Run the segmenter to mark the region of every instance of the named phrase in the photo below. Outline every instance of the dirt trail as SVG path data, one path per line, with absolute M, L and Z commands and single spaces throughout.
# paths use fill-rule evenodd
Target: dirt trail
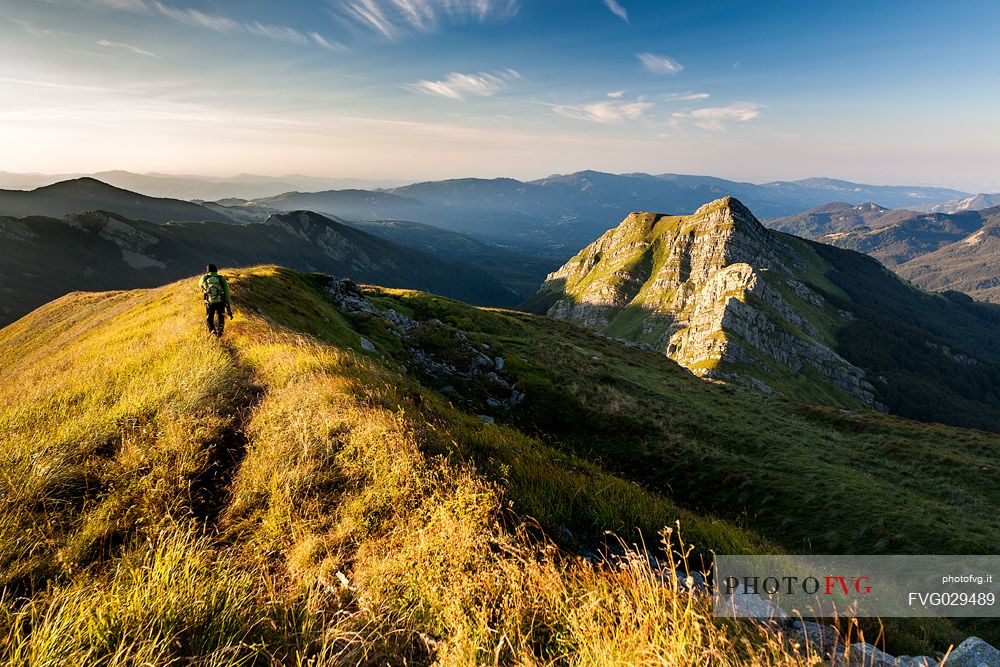
M 210 531 L 218 531 L 222 514 L 229 503 L 230 487 L 245 456 L 249 440 L 246 430 L 254 411 L 265 395 L 265 390 L 257 381 L 255 374 L 252 370 L 240 362 L 239 355 L 232 343 L 224 339 L 218 342 L 230 356 L 237 374 L 231 390 L 224 397 L 225 405 L 221 412 L 227 423 L 221 438 L 213 449 L 210 460 L 204 471 L 193 481 L 191 493 L 193 512 Z

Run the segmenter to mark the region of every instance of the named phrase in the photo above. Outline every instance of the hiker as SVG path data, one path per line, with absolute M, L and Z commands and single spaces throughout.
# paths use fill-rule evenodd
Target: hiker
M 206 309 L 206 320 L 209 331 L 215 335 L 221 337 L 224 331 L 225 313 L 228 313 L 230 320 L 233 316 L 229 285 L 225 277 L 218 274 L 218 268 L 213 264 L 208 264 L 207 273 L 201 277 L 198 284 L 202 290 Z

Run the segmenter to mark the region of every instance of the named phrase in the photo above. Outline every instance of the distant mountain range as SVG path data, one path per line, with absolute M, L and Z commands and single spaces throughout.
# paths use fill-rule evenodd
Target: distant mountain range
M 353 220 L 398 219 L 424 223 L 473 236 L 481 240 L 520 247 L 544 254 L 569 255 L 573 250 L 593 240 L 629 212 L 637 210 L 665 210 L 681 214 L 691 213 L 705 202 L 725 196 L 736 196 L 766 217 L 791 215 L 838 198 L 853 203 L 872 201 L 891 208 L 937 203 L 970 196 L 962 192 L 945 188 L 874 186 L 820 178 L 757 185 L 704 176 L 631 174 L 619 175 L 590 171 L 525 182 L 512 179 L 462 179 L 419 183 L 390 189 L 372 190 L 334 190 L 307 193 L 294 192 L 232 205 L 287 210 L 303 209 L 314 210 Z
M 889 210 L 870 203 L 858 205 L 840 202 L 825 205 L 797 215 L 766 221 L 771 228 L 871 255 L 904 277 L 927 289 L 938 291 L 951 289 L 962 291 L 980 300 L 1000 302 L 1000 253 L 996 240 L 1000 223 L 1000 207 L 978 210 L 964 210 L 953 213 L 922 213 L 905 210 Z
M 980 210 L 1000 206 L 1000 193 L 994 194 L 986 194 L 980 193 L 962 199 L 952 200 L 938 204 L 929 204 L 912 207 L 915 210 L 921 212 L 928 212 L 955 213 L 960 211 L 973 210 Z
M 853 197 L 874 195 L 891 204 L 949 198 L 957 192 L 938 188 L 921 189 L 863 185 L 822 179 L 755 185 L 705 177 L 585 172 L 527 183 L 509 179 L 468 179 L 422 183 L 386 190 L 334 190 L 312 193 L 292 192 L 260 199 L 229 198 L 195 202 L 145 196 L 86 177 L 27 191 L 0 190 L 0 215 L 61 217 L 96 210 L 111 211 L 126 218 L 156 223 L 202 221 L 243 225 L 262 222 L 277 213 L 312 209 L 380 238 L 427 253 L 445 261 L 478 265 L 521 299 L 533 293 L 539 282 L 577 247 L 585 246 L 610 226 L 609 221 L 636 209 L 664 210 L 684 214 L 722 193 L 745 191 L 768 210 L 793 209 L 812 199 L 838 194 Z M 960 289 L 982 300 L 997 299 L 998 259 L 992 251 L 991 232 L 975 238 L 974 234 L 988 226 L 1000 209 L 964 210 L 954 213 L 923 213 L 886 207 L 876 203 L 848 201 L 824 204 L 801 213 L 769 220 L 768 225 L 780 230 L 869 254 L 929 289 Z M 957 243 L 951 252 L 937 252 Z
M 300 174 L 290 174 L 276 177 L 251 174 L 242 174 L 231 177 L 217 177 L 198 175 L 176 175 L 156 173 L 141 174 L 120 170 L 87 173 L 67 174 L 12 173 L 0 171 L 0 188 L 15 189 L 32 189 L 82 177 L 90 177 L 120 188 L 142 192 L 152 196 L 185 199 L 215 200 L 234 197 L 244 198 L 265 197 L 295 190 L 323 190 L 327 189 L 396 187 L 403 182 L 395 180 L 311 177 Z
M 155 223 L 164 223 L 174 221 L 207 221 L 233 223 L 230 217 L 197 204 L 176 199 L 151 197 L 115 187 L 91 178 L 79 178 L 27 191 L 11 190 L 0 190 L 0 216 L 40 216 L 59 217 L 97 209 L 113 211 L 123 216 Z
M 593 240 L 629 212 L 636 210 L 665 210 L 680 214 L 690 213 L 705 202 L 725 196 L 735 196 L 766 218 L 792 215 L 836 199 L 856 204 L 872 201 L 886 208 L 929 206 L 969 198 L 971 194 L 946 188 L 868 185 L 822 178 L 754 184 L 703 176 L 668 174 L 613 174 L 586 171 L 525 182 L 512 179 L 461 179 L 427 182 L 388 188 L 342 187 L 347 181 L 331 184 L 329 180 L 298 176 L 273 179 L 244 174 L 229 180 L 123 172 L 101 172 L 99 180 L 123 189 L 184 199 L 195 199 L 217 216 L 191 210 L 186 219 L 232 219 L 239 222 L 258 221 L 275 211 L 311 210 L 349 220 L 406 220 L 472 236 L 482 241 L 519 248 L 543 256 L 567 257 L 573 250 Z M 141 217 L 141 212 L 94 204 L 61 213 L 77 213 L 97 208 L 117 211 L 128 217 Z M 0 215 L 57 214 L 24 206 L 18 209 L 4 208 L 0 199 Z M 0 175 L 0 184 L 13 180 L 24 186 L 36 176 Z M 70 183 L 92 183 L 92 179 L 78 179 Z
M 304 270 L 350 277 L 354 280 L 424 290 L 478 304 L 508 306 L 517 302 L 519 296 L 482 269 L 463 263 L 451 262 L 389 242 L 309 211 L 273 215 L 264 223 L 236 225 L 213 221 L 160 224 L 133 220 L 116 213 L 95 211 L 63 217 L 0 217 L 0 327 L 52 299 L 75 290 L 107 290 L 154 286 L 199 273 L 209 261 L 225 267 L 278 263 Z
M 766 229 L 744 205 L 729 197 L 702 206 L 690 217 L 635 212 L 550 275 L 539 293 L 526 306 L 531 310 L 591 327 L 607 335 L 660 351 L 698 375 L 747 385 L 768 393 L 777 392 L 805 402 L 884 409 L 910 418 L 1000 430 L 1000 307 L 978 303 L 959 293 L 932 294 L 916 289 L 865 255 Z M 859 217 L 877 210 L 861 206 Z

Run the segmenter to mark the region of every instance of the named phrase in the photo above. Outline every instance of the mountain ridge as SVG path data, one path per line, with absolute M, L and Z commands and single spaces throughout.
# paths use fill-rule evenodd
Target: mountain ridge
M 0 323 L 7 323 L 59 295 L 74 290 L 106 290 L 156 286 L 199 271 L 209 262 L 222 266 L 246 266 L 276 260 L 307 270 L 320 270 L 366 282 L 386 282 L 401 287 L 421 288 L 492 305 L 514 305 L 518 296 L 478 267 L 452 262 L 384 240 L 324 216 L 304 211 L 276 214 L 263 223 L 240 225 L 208 221 L 158 224 L 133 220 L 113 212 L 95 211 L 59 219 L 40 216 L 20 218 L 0 217 L 0 299 Z
M 1000 263 L 990 244 L 976 245 L 977 233 L 1000 224 L 1000 207 L 944 213 L 927 213 L 902 209 L 890 210 L 870 204 L 855 206 L 845 203 L 831 203 L 797 215 L 766 221 L 769 227 L 840 247 L 860 251 L 873 256 L 905 278 L 929 290 L 959 290 L 985 301 L 1000 301 L 993 284 L 1000 273 Z
M 130 218 L 144 219 L 159 224 L 174 221 L 197 221 L 232 222 L 229 217 L 200 205 L 175 199 L 151 197 L 112 186 L 91 177 L 84 177 L 61 182 L 27 191 L 11 190 L 0 190 L 0 215 L 12 217 L 31 216 L 60 217 L 95 210 L 110 210 Z
M 909 416 L 989 428 L 1000 429 L 1000 399 L 995 382 L 1000 380 L 1000 359 L 987 340 L 1000 332 L 1000 309 L 919 292 L 869 257 L 768 230 L 737 199 L 725 198 L 704 206 L 690 217 L 635 212 L 548 277 L 540 292 L 525 305 L 528 309 L 589 326 L 604 334 L 660 351 L 702 377 L 746 384 L 766 392 L 778 391 L 794 398 L 849 407 L 860 404 Z M 928 383 L 920 373 L 938 380 L 939 402 L 951 402 L 952 411 L 924 406 Z M 879 328 L 894 327 L 901 337 L 878 352 Z M 904 359 L 895 358 L 896 347 L 908 350 Z
M 506 243 L 561 253 L 586 244 L 629 211 L 666 209 L 689 214 L 704 202 L 728 195 L 738 197 L 767 218 L 792 214 L 829 201 L 832 192 L 858 202 L 878 197 L 888 207 L 950 199 L 968 194 L 951 189 L 892 186 L 871 186 L 824 179 L 808 179 L 799 182 L 777 181 L 760 185 L 717 178 L 669 174 L 612 174 L 591 170 L 567 174 L 555 174 L 531 181 L 502 178 L 489 179 L 469 178 L 422 182 L 394 188 L 369 191 L 370 197 L 339 195 L 337 191 L 257 199 L 254 203 L 289 208 L 308 208 L 350 219 L 402 219 L 441 227 L 491 242 Z M 405 200 L 381 199 L 384 195 L 403 196 Z

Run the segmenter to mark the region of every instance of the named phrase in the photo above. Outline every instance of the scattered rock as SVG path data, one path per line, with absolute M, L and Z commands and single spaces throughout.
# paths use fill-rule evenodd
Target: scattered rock
M 850 645 L 847 654 L 851 667 L 895 667 L 896 662 L 894 657 L 883 652 L 870 644 L 864 643 L 856 643 Z
M 946 667 L 1000 667 L 1000 651 L 980 638 L 971 636 L 954 649 L 945 662 Z
M 405 342 L 416 372 L 441 381 L 450 381 L 441 392 L 460 394 L 456 386 L 458 380 L 464 381 L 486 379 L 489 383 L 483 388 L 488 395 L 486 403 L 490 408 L 509 410 L 523 403 L 527 396 L 500 374 L 507 367 L 502 357 L 488 356 L 481 351 L 491 349 L 489 344 L 473 345 L 466 332 L 447 325 L 437 319 L 422 323 L 392 309 L 381 310 L 368 301 L 359 287 L 350 280 L 344 279 L 331 283 L 328 289 L 335 303 L 340 309 L 349 313 L 365 313 L 384 319 L 390 332 Z M 447 359 L 422 347 L 423 336 L 428 334 L 437 340 L 451 336 L 454 341 L 454 349 L 448 352 Z M 367 351 L 376 353 L 376 346 L 369 340 L 361 336 L 361 345 Z
M 489 396 L 485 403 L 492 408 L 508 410 L 522 403 L 526 398 L 524 394 L 515 388 L 513 383 L 499 374 L 506 366 L 502 357 L 490 357 L 481 350 L 491 350 L 490 344 L 473 345 L 466 332 L 447 325 L 437 319 L 422 323 L 390 308 L 383 311 L 368 301 L 359 287 L 348 279 L 331 282 L 328 289 L 335 303 L 340 309 L 349 313 L 366 313 L 383 319 L 388 325 L 388 331 L 405 342 L 416 372 L 440 381 L 488 379 L 489 384 L 484 388 Z M 435 339 L 450 336 L 455 340 L 454 350 L 449 351 L 446 359 L 435 353 L 423 348 L 421 342 L 423 335 L 429 332 Z M 448 393 L 461 394 L 456 387 L 457 382 L 449 382 L 441 391 Z M 369 352 L 376 352 L 374 344 L 362 337 L 362 347 Z
M 787 637 L 799 645 L 803 652 L 825 658 L 840 656 L 844 649 L 840 634 L 834 627 L 808 621 L 797 620 L 792 622 L 789 630 L 785 633 Z
M 901 656 L 896 658 L 895 667 L 938 667 L 938 661 L 928 656 Z
M 495 424 L 495 420 L 492 416 L 484 415 L 481 414 L 476 416 L 482 421 L 487 424 Z
M 785 625 L 790 621 L 790 617 L 779 605 L 768 599 L 752 593 L 747 593 L 740 587 L 733 592 L 729 599 L 735 614 L 740 617 L 751 618 L 776 624 L 780 626 Z

